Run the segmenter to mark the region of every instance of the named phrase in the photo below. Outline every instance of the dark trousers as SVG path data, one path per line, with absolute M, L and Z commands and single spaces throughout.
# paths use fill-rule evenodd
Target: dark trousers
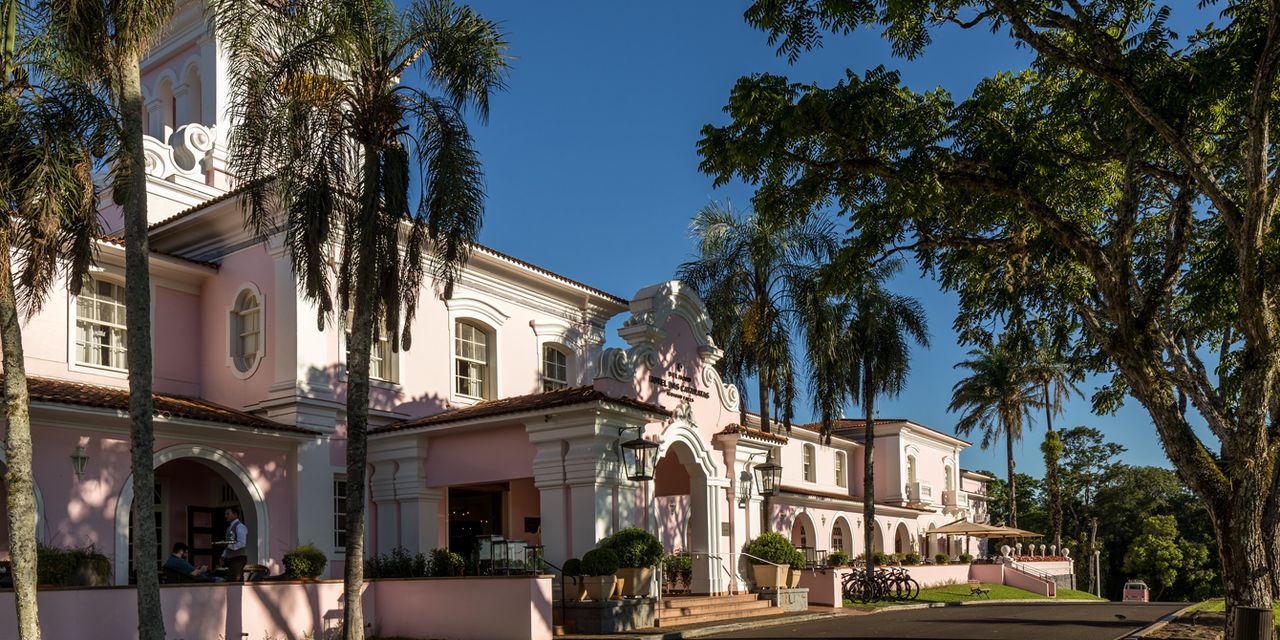
M 247 562 L 247 556 L 242 555 L 238 556 L 230 556 L 225 559 L 225 565 L 227 569 L 226 580 L 232 582 L 242 582 L 244 576 L 243 572 Z

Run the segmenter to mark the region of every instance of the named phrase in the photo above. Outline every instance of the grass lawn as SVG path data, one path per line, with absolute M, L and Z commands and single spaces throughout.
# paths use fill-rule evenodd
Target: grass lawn
M 915 601 L 900 602 L 892 601 L 879 602 L 864 605 L 845 600 L 846 607 L 868 610 L 903 604 L 995 600 L 1012 600 L 1016 599 L 1035 600 L 1050 600 L 1050 598 L 1012 587 L 995 584 L 983 584 L 982 587 L 990 589 L 990 597 L 972 595 L 969 584 L 960 584 L 922 589 Z M 1101 599 L 1085 592 L 1067 589 L 1059 589 L 1057 600 L 1099 600 Z

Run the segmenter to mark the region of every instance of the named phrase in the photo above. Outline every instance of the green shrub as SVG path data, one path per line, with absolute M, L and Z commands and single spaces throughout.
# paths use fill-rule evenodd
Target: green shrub
M 662 559 L 664 554 L 664 549 L 660 541 L 650 532 L 634 527 L 629 527 L 619 531 L 601 542 L 601 547 L 611 549 L 618 556 L 619 566 L 623 568 L 640 568 L 656 566 Z
M 913 552 L 902 555 L 902 564 L 912 566 L 921 564 L 922 560 L 920 554 Z
M 873 561 L 876 566 L 883 566 L 888 565 L 891 559 L 889 555 L 881 551 L 875 551 L 873 554 Z
M 692 559 L 688 554 L 667 554 L 663 560 L 663 564 L 664 578 L 670 588 L 674 589 L 677 581 L 686 587 L 690 585 L 692 573 Z
M 577 558 L 570 558 L 565 561 L 563 568 L 563 575 L 574 577 L 582 575 L 581 560 Z
M 427 557 L 422 553 L 410 554 L 406 548 L 397 546 L 387 553 L 374 556 L 366 560 L 365 573 L 367 578 L 398 578 L 425 577 L 429 575 Z
M 949 564 L 949 556 L 945 554 L 940 553 L 935 555 L 934 559 L 936 564 L 941 565 L 945 565 Z
M 81 548 L 62 548 L 39 545 L 37 549 L 37 583 L 43 585 L 72 586 L 92 586 L 107 585 L 110 573 L 110 561 L 92 545 Z
M 431 575 L 439 577 L 450 577 L 463 575 L 465 568 L 465 559 L 460 555 L 445 548 L 438 548 L 432 551 L 430 561 L 431 571 Z
M 973 559 L 973 555 L 966 553 L 960 554 L 959 558 L 959 562 L 964 564 L 968 564 L 972 563 Z
M 782 565 L 790 565 L 794 563 L 797 554 L 800 555 L 801 564 L 803 564 L 803 557 L 787 538 L 776 532 L 766 532 L 748 542 L 743 548 L 743 552 L 756 558 L 747 558 L 754 563 L 759 563 L 758 558 L 771 563 Z
M 286 571 L 286 575 L 292 578 L 316 578 L 322 575 L 327 564 L 327 556 L 312 544 L 303 544 L 284 554 L 282 561 Z
M 837 550 L 827 555 L 827 563 L 829 566 L 836 567 L 845 566 L 849 564 L 849 556 L 845 552 Z
M 807 560 L 803 552 L 797 549 L 792 555 L 789 564 L 793 569 L 804 569 L 807 565 Z
M 584 575 L 591 576 L 605 576 L 615 574 L 619 567 L 618 555 L 611 549 L 601 547 L 587 552 L 583 555 L 581 566 Z

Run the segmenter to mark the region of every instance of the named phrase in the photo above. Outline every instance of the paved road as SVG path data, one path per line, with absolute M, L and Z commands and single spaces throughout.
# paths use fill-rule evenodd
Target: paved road
M 807 623 L 798 623 L 714 636 L 718 638 L 790 639 L 811 638 L 848 638 L 984 640 L 1114 640 L 1125 636 L 1186 605 L 1182 604 L 1111 604 L 1000 604 L 922 609 L 840 617 Z

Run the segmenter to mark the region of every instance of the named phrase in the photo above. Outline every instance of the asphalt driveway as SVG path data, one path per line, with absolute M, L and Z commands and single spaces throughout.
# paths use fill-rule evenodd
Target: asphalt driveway
M 1148 625 L 1165 615 L 1181 609 L 1186 604 L 1123 604 L 1119 603 L 1085 604 L 999 604 L 935 608 L 888 612 L 871 615 L 852 615 L 805 623 L 798 623 L 712 636 L 716 638 L 792 639 L 809 638 L 847 638 L 985 640 L 1027 639 L 1040 640 L 1116 640 Z

